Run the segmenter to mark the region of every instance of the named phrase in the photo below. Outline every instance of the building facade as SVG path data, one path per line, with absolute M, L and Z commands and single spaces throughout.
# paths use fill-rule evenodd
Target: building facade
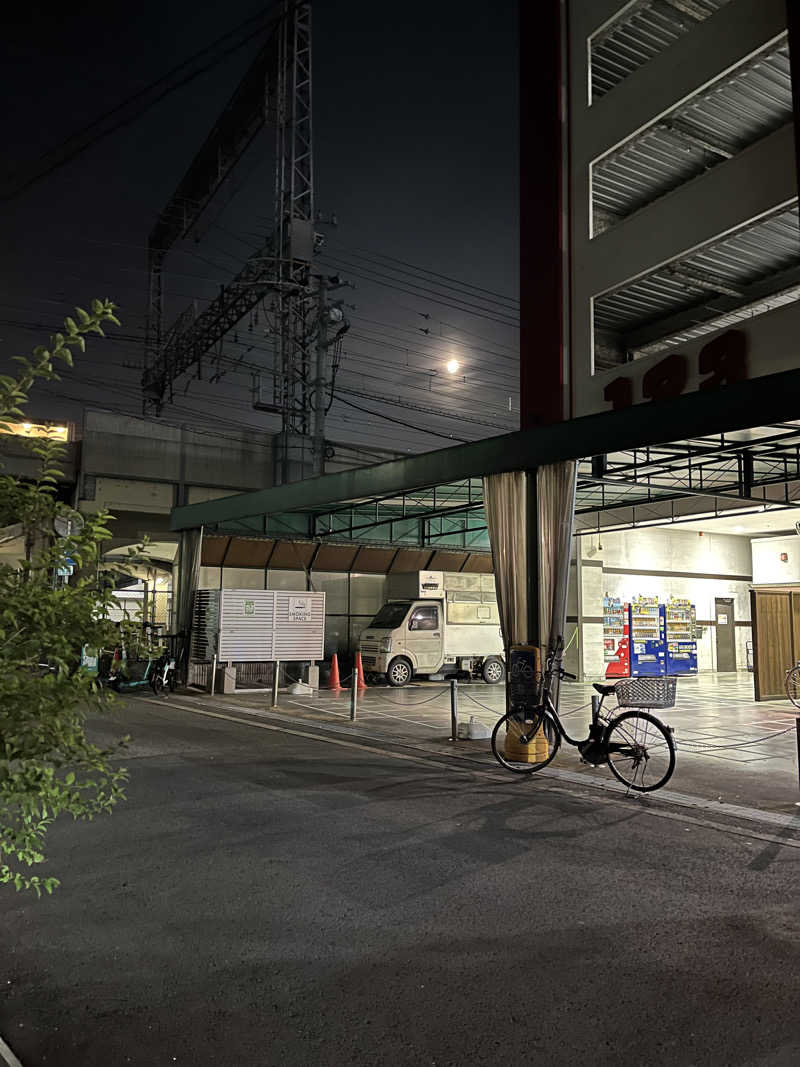
M 561 4 L 560 127 L 563 268 L 562 405 L 564 417 L 578 417 L 674 397 L 688 391 L 798 366 L 795 342 L 800 326 L 800 250 L 790 32 L 785 0 L 569 0 Z M 800 490 L 793 467 L 760 497 L 784 507 L 783 520 L 723 517 L 744 510 L 748 501 L 732 500 L 721 469 L 709 485 L 692 481 L 691 455 L 725 447 L 725 439 L 710 432 L 708 437 L 674 444 L 669 452 L 634 456 L 630 479 L 656 487 L 669 480 L 676 492 L 662 502 L 657 495 L 643 507 L 624 509 L 619 504 L 578 518 L 570 613 L 573 664 L 585 678 L 604 673 L 604 604 L 645 596 L 689 599 L 696 610 L 698 668 L 704 670 L 726 669 L 717 624 L 733 625 L 734 666 L 743 671 L 752 657 L 750 589 L 755 585 L 792 581 L 788 559 Z M 740 482 L 753 460 L 740 446 L 728 459 Z M 757 441 L 798 428 L 760 427 L 739 436 Z M 602 481 L 609 455 L 593 471 Z

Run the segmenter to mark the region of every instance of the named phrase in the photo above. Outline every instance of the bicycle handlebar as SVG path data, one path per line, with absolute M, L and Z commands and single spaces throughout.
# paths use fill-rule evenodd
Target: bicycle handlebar
M 560 676 L 562 679 L 577 680 L 577 676 L 562 669 L 560 671 Z

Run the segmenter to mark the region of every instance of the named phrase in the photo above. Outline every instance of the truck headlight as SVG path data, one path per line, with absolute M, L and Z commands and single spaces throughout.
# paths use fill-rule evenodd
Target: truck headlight
M 382 639 L 380 646 L 382 653 L 387 653 L 391 652 L 392 648 L 392 641 L 391 637 Z

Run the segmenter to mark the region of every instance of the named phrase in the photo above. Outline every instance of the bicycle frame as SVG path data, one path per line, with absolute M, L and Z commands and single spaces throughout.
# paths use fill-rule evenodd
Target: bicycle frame
M 543 680 L 541 708 L 549 712 L 561 737 L 571 746 L 579 748 L 591 742 L 601 742 L 605 728 L 600 725 L 599 718 L 605 695 L 601 696 L 596 706 L 593 705 L 591 721 L 588 737 L 580 740 L 572 738 L 568 733 L 559 715 L 551 696 L 553 678 L 557 668 L 560 672 L 561 654 L 563 650 L 563 642 L 560 638 L 554 648 L 548 653 Z M 536 726 L 532 733 L 539 729 L 541 722 L 537 722 Z
M 566 729 L 548 692 L 539 708 L 549 712 L 562 739 L 572 746 L 581 749 L 589 744 L 602 742 L 606 727 L 598 721 L 604 698 L 602 695 L 596 707 L 592 710 L 589 733 L 584 739 L 576 739 L 570 736 Z M 531 736 L 541 727 L 541 719 L 536 724 L 536 728 L 531 732 Z M 526 735 L 522 735 L 521 740 L 524 740 Z

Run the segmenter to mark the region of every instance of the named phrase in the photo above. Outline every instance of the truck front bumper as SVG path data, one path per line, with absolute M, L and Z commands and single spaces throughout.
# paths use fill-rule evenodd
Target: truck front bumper
M 379 653 L 362 653 L 362 662 L 365 672 L 382 673 L 386 673 L 391 656 L 391 654 Z

